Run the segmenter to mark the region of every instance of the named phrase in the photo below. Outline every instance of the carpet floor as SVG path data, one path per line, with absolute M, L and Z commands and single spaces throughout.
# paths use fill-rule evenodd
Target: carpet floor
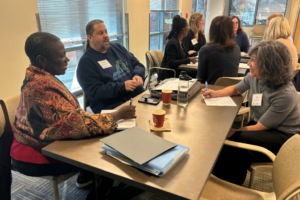
M 53 190 L 51 181 L 39 178 L 26 176 L 14 171 L 13 172 L 13 180 L 11 192 L 12 196 L 12 200 L 50 200 L 54 199 Z M 59 194 L 61 200 L 84 200 L 88 194 L 90 190 L 84 189 L 80 189 L 76 187 L 77 174 L 66 181 L 59 184 Z M 254 189 L 266 192 L 272 192 L 273 190 L 271 172 L 258 173 L 258 174 L 255 178 L 254 185 Z M 145 192 L 137 196 L 131 200 L 167 200 L 167 199 L 156 195 L 149 192 Z M 243 186 L 247 187 L 249 183 L 249 172 Z

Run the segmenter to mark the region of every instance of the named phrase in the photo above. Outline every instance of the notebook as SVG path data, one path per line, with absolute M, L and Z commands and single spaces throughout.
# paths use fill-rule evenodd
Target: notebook
M 133 127 L 106 137 L 99 140 L 112 148 L 113 148 L 125 156 L 129 158 L 135 162 L 141 165 L 147 162 L 157 156 L 163 153 L 176 146 L 177 145 L 162 138 L 142 129 L 137 127 Z
M 109 146 L 104 144 L 102 147 L 105 151 L 104 152 L 105 154 L 114 158 L 125 164 L 132 166 L 136 168 L 140 169 L 157 176 L 163 176 L 167 173 L 181 160 L 188 154 L 189 150 L 189 148 L 178 144 L 176 144 L 177 146 L 156 157 L 145 163 L 141 165 L 135 162 Z
M 136 119 L 134 118 L 132 119 L 128 119 L 124 120 L 124 119 L 119 120 L 116 122 L 118 125 L 117 130 L 123 130 L 137 126 L 136 125 Z M 102 110 L 101 113 L 111 113 L 116 111 L 118 110 Z

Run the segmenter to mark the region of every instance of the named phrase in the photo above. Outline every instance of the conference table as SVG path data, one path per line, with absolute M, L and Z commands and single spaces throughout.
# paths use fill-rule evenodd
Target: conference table
M 197 71 L 198 69 L 198 63 L 196 64 L 185 64 L 179 65 L 178 69 L 180 70 L 193 71 Z M 238 74 L 245 76 L 249 71 L 250 67 L 245 63 L 240 62 L 238 70 Z
M 149 90 L 133 98 L 133 103 L 136 107 L 136 126 L 172 142 L 186 146 L 190 148 L 189 154 L 185 157 L 170 171 L 164 177 L 158 177 L 154 176 L 122 163 L 115 159 L 104 154 L 101 147 L 104 144 L 98 140 L 106 136 L 99 136 L 76 140 L 64 140 L 56 141 L 47 146 L 42 149 L 42 153 L 45 155 L 95 173 L 99 175 L 105 176 L 153 193 L 160 196 L 175 200 L 191 199 L 196 200 L 200 199 L 201 193 L 211 172 L 228 133 L 233 123 L 235 117 L 243 101 L 243 96 L 237 96 L 231 97 L 237 106 L 228 107 L 224 106 L 206 106 L 206 105 L 199 90 L 189 101 L 188 107 L 178 107 L 176 101 L 172 101 L 170 105 L 163 105 L 161 101 L 158 105 L 138 103 L 138 99 L 145 94 L 149 94 Z M 171 132 L 158 132 L 150 131 L 149 124 L 149 120 L 152 116 L 152 110 L 161 109 L 166 110 L 166 116 L 169 120 L 171 128 Z M 222 87 L 209 85 L 209 89 L 221 89 Z M 128 105 L 129 101 L 123 104 Z M 201 88 L 205 87 L 202 83 Z

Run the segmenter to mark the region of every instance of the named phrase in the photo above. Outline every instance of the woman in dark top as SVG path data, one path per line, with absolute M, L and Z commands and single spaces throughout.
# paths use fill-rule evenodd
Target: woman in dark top
M 240 58 L 240 49 L 236 44 L 234 40 L 234 35 L 232 27 L 232 22 L 230 18 L 226 16 L 219 16 L 214 18 L 211 24 L 209 34 L 210 42 L 206 45 L 201 48 L 199 54 L 199 59 L 198 66 L 197 77 L 201 83 L 205 83 L 206 80 L 210 84 L 215 84 L 216 80 L 220 77 L 237 77 Z
M 190 29 L 187 36 L 182 39 L 182 43 L 186 50 L 193 50 L 197 52 L 201 49 L 200 48 L 206 44 L 206 40 L 204 35 L 203 26 L 204 25 L 203 16 L 201 13 L 198 12 L 194 12 L 190 17 L 189 23 L 190 27 Z
M 236 16 L 232 16 L 229 18 L 231 18 L 233 23 L 233 27 L 234 33 L 236 37 L 235 40 L 237 44 L 240 48 L 240 51 L 243 52 L 248 52 L 249 46 L 249 42 L 247 34 L 245 33 L 241 27 L 241 23 L 239 18 Z
M 182 64 L 189 64 L 190 62 L 195 63 L 197 62 L 196 53 L 195 51 L 187 51 L 184 47 L 181 42 L 183 37 L 187 36 L 187 35 L 189 28 L 187 21 L 183 18 L 178 15 L 177 15 L 173 17 L 172 28 L 172 29 L 167 38 L 168 41 L 165 49 L 165 53 L 161 65 L 162 68 L 170 68 L 175 70 L 176 72 L 176 77 L 179 77 L 181 69 L 180 71 L 177 67 Z M 174 77 L 174 72 L 170 70 L 160 70 L 158 80 L 165 80 L 163 79 Z

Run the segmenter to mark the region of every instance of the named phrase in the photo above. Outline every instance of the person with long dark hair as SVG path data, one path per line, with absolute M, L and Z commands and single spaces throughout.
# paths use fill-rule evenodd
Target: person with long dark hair
M 196 53 L 195 51 L 187 51 L 181 42 L 183 37 L 186 37 L 188 33 L 189 29 L 188 23 L 187 23 L 186 19 L 183 18 L 178 15 L 177 15 L 173 17 L 172 28 L 172 29 L 167 38 L 168 41 L 165 49 L 165 53 L 161 64 L 161 67 L 174 69 L 176 72 L 176 77 L 179 77 L 181 69 L 179 71 L 178 66 L 182 64 L 189 64 L 190 62 L 195 63 L 197 62 Z M 167 78 L 170 78 L 174 76 L 173 71 L 167 70 L 160 70 L 159 75 L 159 80 L 163 80 Z
M 204 34 L 203 28 L 204 24 L 204 18 L 202 14 L 198 12 L 194 12 L 190 17 L 189 23 L 190 27 L 190 29 L 187 36 L 182 39 L 183 46 L 189 51 L 189 50 L 193 50 L 197 52 L 201 49 L 200 48 L 206 44 L 206 40 Z
M 233 30 L 236 37 L 235 40 L 237 44 L 240 48 L 240 51 L 243 52 L 248 52 L 249 46 L 250 46 L 247 34 L 245 33 L 241 27 L 241 23 L 239 18 L 236 16 L 232 16 L 230 17 L 233 23 Z
M 233 31 L 233 26 L 232 21 L 229 17 L 225 16 L 218 16 L 213 19 L 210 27 L 209 36 L 210 42 L 201 48 L 199 54 L 199 59 L 198 66 L 197 77 L 201 83 L 205 83 L 206 80 L 210 84 L 215 84 L 216 80 L 221 77 L 237 77 L 240 58 L 240 48 L 236 44 L 234 40 L 235 38 Z

